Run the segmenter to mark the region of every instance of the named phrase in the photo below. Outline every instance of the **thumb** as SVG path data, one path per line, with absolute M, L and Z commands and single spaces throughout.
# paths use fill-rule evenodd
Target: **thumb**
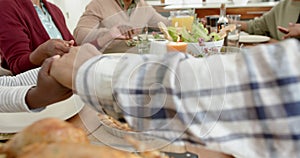
M 68 41 L 69 48 L 70 47 L 74 46 L 75 41 L 73 40 L 72 40 Z
M 50 72 L 51 67 L 52 63 L 55 59 L 59 58 L 59 55 L 55 55 L 55 56 L 48 58 L 44 61 L 41 67 L 40 73 L 43 74 L 44 74 L 48 75 Z

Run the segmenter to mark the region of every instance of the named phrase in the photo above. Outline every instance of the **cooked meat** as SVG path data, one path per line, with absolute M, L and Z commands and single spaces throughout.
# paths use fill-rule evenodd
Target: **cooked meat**
M 2 149 L 0 147 L 0 153 L 3 152 L 6 154 L 6 158 L 167 158 L 167 156 L 163 154 L 158 151 L 147 151 L 140 154 L 136 154 L 129 152 L 117 150 L 113 148 L 106 146 L 99 146 L 90 144 L 86 135 L 84 131 L 78 128 L 76 128 L 71 124 L 67 122 L 57 119 L 52 118 L 48 118 L 36 122 L 26 128 L 22 131 L 17 134 L 10 140 L 4 145 Z M 132 139 L 128 142 L 131 142 L 138 150 L 141 144 L 137 141 Z
M 89 144 L 88 139 L 85 133 L 82 129 L 76 128 L 71 124 L 61 120 L 53 118 L 46 118 L 48 119 L 43 119 L 34 123 L 31 125 L 27 127 L 22 131 L 18 133 L 10 140 L 4 145 L 3 150 L 7 155 L 7 158 L 12 158 L 17 157 L 23 148 L 28 145 L 41 142 L 46 143 L 58 142 L 71 143 L 76 143 Z
M 34 144 L 25 148 L 23 151 L 25 151 L 17 158 L 141 158 L 139 155 L 124 151 L 117 150 L 107 146 L 101 146 L 88 144 L 68 143 L 55 143 L 47 144 L 43 143 L 45 144 Z

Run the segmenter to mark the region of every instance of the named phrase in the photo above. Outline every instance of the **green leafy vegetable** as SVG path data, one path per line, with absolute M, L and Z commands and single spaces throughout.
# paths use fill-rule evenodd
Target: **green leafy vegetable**
M 221 40 L 221 38 L 219 34 L 215 32 L 212 32 L 212 34 L 211 32 L 209 36 L 212 41 L 216 41 Z
M 199 39 L 202 39 L 200 40 L 206 42 L 215 41 L 222 40 L 222 39 L 218 33 L 213 32 L 209 34 L 208 35 L 208 30 L 206 29 L 202 23 L 196 22 L 198 23 L 193 23 L 191 32 L 190 32 L 184 27 L 181 29 L 174 27 L 168 27 L 168 32 L 170 35 L 173 41 L 176 42 L 180 36 L 180 41 L 187 42 L 196 43 L 194 42 L 199 42 Z
M 175 27 L 168 27 L 168 31 L 170 35 L 173 40 L 173 41 L 177 41 L 179 34 L 179 33 Z

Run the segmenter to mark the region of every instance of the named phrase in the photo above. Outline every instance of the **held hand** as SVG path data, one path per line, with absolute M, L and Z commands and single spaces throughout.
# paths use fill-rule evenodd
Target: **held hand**
M 300 37 L 300 24 L 289 23 L 289 24 L 288 28 L 283 28 L 285 27 L 278 26 L 278 30 L 286 34 L 286 35 L 283 36 L 283 39 L 285 39 L 293 37 Z
M 79 47 L 75 47 L 71 48 L 69 53 L 65 54 L 61 57 L 59 58 L 55 58 L 51 68 L 50 75 L 54 77 L 57 81 L 66 87 L 73 89 L 72 84 L 76 74 L 79 68 L 85 61 L 94 56 L 97 55 L 101 54 L 93 45 L 89 44 L 85 44 Z
M 55 55 L 63 55 L 63 54 L 68 52 L 70 48 L 74 45 L 74 40 L 66 41 L 59 39 L 51 39 L 47 41 L 39 46 L 35 51 L 30 54 L 30 58 L 29 56 L 31 62 L 36 65 L 41 65 L 45 59 L 46 59 Z
M 72 95 L 72 91 L 69 89 L 63 86 L 59 83 L 52 77 L 49 74 L 51 66 L 52 63 L 55 57 L 51 57 L 53 58 L 46 59 L 41 68 L 38 75 L 38 79 L 36 87 L 31 88 L 28 92 L 26 96 L 26 101 L 29 108 L 32 109 L 43 107 L 56 102 L 64 100 L 68 98 Z
M 126 40 L 130 39 L 134 36 L 137 35 L 138 30 L 126 25 L 118 25 L 116 26 L 115 26 L 108 32 L 103 35 L 95 40 L 96 41 L 90 42 L 93 44 L 98 47 L 99 51 L 100 50 L 103 48 L 112 41 L 117 39 L 118 40 Z

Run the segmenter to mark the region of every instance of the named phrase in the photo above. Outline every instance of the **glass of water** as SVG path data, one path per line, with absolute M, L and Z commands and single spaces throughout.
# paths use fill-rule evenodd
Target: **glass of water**
M 148 54 L 150 50 L 150 44 L 151 44 L 149 39 L 148 36 L 148 26 L 146 26 L 142 29 L 142 33 L 137 36 L 137 45 L 138 53 L 141 54 Z
M 229 25 L 236 25 L 236 29 L 228 33 L 227 42 L 227 44 L 228 46 L 239 47 L 239 40 L 241 28 L 241 25 L 236 22 L 241 20 L 240 19 L 241 15 L 239 14 L 235 14 L 233 15 L 227 15 L 227 17 L 229 21 Z

